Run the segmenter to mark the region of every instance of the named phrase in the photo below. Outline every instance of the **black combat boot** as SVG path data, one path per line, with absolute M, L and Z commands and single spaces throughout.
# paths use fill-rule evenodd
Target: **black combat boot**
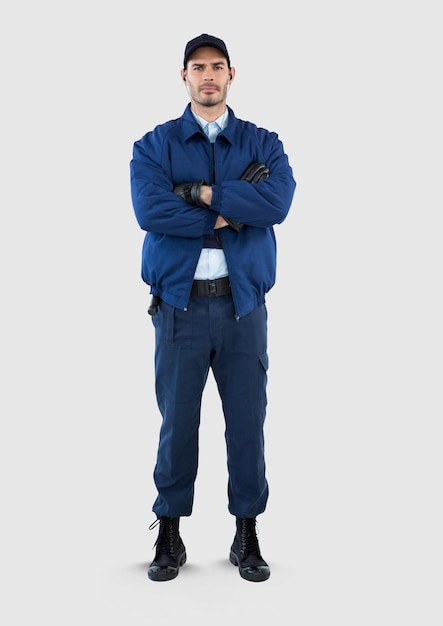
M 155 544 L 156 548 L 156 552 L 155 557 L 148 569 L 148 576 L 151 580 L 158 581 L 168 581 L 177 577 L 180 566 L 184 565 L 186 561 L 186 552 L 185 547 L 179 533 L 179 518 L 174 518 L 161 516 L 148 528 L 152 529 L 159 524 L 159 534 Z
M 230 562 L 239 568 L 239 572 L 241 577 L 249 581 L 257 582 L 267 580 L 270 575 L 270 569 L 267 563 L 263 559 L 260 552 L 256 531 L 256 518 L 236 518 L 237 531 L 230 552 Z

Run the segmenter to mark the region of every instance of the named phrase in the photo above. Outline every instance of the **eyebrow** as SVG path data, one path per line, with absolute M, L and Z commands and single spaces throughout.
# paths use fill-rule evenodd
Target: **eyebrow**
M 204 67 L 208 65 L 213 66 L 227 65 L 226 64 L 226 62 L 222 60 L 219 61 L 211 63 L 192 63 L 191 66 L 193 68 Z

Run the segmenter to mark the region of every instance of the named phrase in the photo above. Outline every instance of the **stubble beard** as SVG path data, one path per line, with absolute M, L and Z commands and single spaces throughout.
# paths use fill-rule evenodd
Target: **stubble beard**
M 195 101 L 198 105 L 209 108 L 215 107 L 225 102 L 227 95 L 227 87 L 221 89 L 217 92 L 213 94 L 209 94 L 201 96 L 199 91 L 194 98 Z

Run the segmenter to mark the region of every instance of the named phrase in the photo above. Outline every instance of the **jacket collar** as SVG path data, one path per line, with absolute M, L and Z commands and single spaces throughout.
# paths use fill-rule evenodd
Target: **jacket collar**
M 191 105 L 189 102 L 181 118 L 182 124 L 183 141 L 185 142 L 195 135 L 204 134 L 196 120 L 191 110 Z M 229 116 L 228 126 L 219 134 L 222 136 L 231 144 L 235 133 L 235 128 L 238 122 L 237 118 L 236 118 L 232 109 L 227 105 Z

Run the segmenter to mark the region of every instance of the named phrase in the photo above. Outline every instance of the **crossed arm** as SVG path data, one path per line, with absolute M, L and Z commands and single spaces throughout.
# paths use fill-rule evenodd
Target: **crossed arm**
M 175 185 L 173 191 L 189 203 L 200 208 L 209 208 L 212 201 L 212 188 L 205 180 L 188 183 L 182 183 Z M 257 183 L 269 176 L 269 169 L 265 164 L 254 162 L 247 167 L 240 180 L 244 180 L 251 183 Z M 234 220 L 224 218 L 220 214 L 217 218 L 214 228 L 217 229 L 229 226 L 238 232 L 243 226 L 243 224 Z

